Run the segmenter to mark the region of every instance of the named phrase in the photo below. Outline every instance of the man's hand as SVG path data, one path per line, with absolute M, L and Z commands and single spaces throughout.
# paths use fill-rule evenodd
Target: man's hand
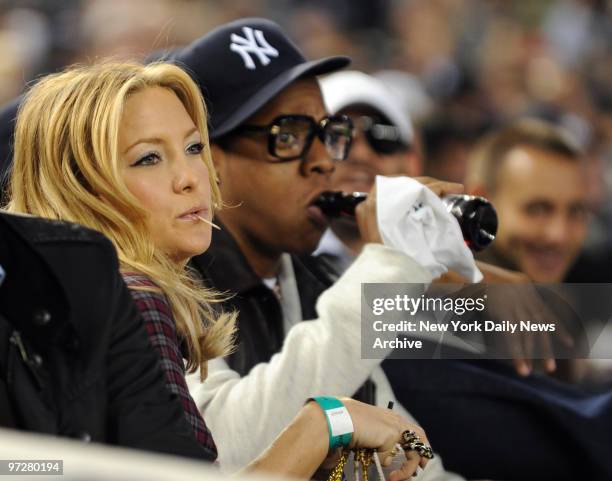
M 430 177 L 423 176 L 421 177 L 414 177 L 413 179 L 419 182 L 434 192 L 438 196 L 442 198 L 447 195 L 456 194 L 464 194 L 464 188 L 463 184 L 452 182 L 444 181 Z
M 482 282 L 490 284 L 504 284 L 498 288 L 504 292 L 496 295 L 489 295 L 487 306 L 488 310 L 495 318 L 538 321 L 552 321 L 557 318 L 549 309 L 536 290 L 528 276 L 522 273 L 505 269 L 478 261 L 477 264 L 483 274 L 484 278 Z M 529 375 L 533 369 L 533 357 L 536 346 L 545 371 L 552 373 L 557 369 L 552 344 L 553 335 L 567 347 L 572 347 L 574 343 L 571 336 L 560 321 L 556 322 L 554 333 L 546 332 L 519 331 L 511 336 L 503 335 L 506 346 L 513 358 L 513 363 L 518 374 L 525 376 Z
M 361 237 L 364 243 L 383 243 L 378 227 L 378 223 L 376 213 L 376 185 L 374 185 L 365 201 L 357 205 L 355 212 L 356 219 Z M 464 191 L 464 185 L 457 183 L 444 181 L 429 177 L 415 177 L 414 179 L 434 192 L 437 196 L 442 197 L 451 194 L 462 194 Z
M 376 203 L 376 185 L 374 185 L 368 195 L 367 199 L 356 206 L 355 215 L 361 238 L 364 243 L 383 243 L 378 226 Z
M 509 270 L 480 261 L 475 262 L 483 274 L 482 284 L 489 284 L 497 293 L 488 293 L 487 310 L 495 319 L 502 320 L 506 319 L 511 320 L 551 321 L 557 318 L 548 308 L 536 290 L 528 276 L 520 272 Z M 519 375 L 528 376 L 533 370 L 533 357 L 536 349 L 546 371 L 552 373 L 557 369 L 552 344 L 552 335 L 568 348 L 573 347 L 574 341 L 560 319 L 555 324 L 555 332 L 527 332 L 519 331 L 512 335 L 502 334 L 499 339 L 503 345 L 498 344 L 497 348 L 506 349 L 512 357 L 514 367 Z M 467 279 L 454 272 L 450 271 L 433 282 L 437 284 L 468 284 Z

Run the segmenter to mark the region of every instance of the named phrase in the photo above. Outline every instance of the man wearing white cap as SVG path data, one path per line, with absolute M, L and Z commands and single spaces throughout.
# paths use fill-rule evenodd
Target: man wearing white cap
M 392 100 L 392 96 L 382 81 L 370 75 L 356 71 L 340 71 L 321 78 L 320 83 L 325 103 L 329 112 L 349 115 L 355 126 L 353 142 L 347 158 L 344 162 L 338 164 L 332 175 L 332 183 L 334 190 L 346 192 L 369 192 L 374 184 L 376 175 L 392 176 L 405 175 L 413 177 L 420 175 L 422 170 L 421 158 L 415 140 L 415 132 L 409 116 L 396 104 Z M 356 224 L 353 219 L 343 217 L 331 222 L 331 228 L 326 231 L 315 254 L 323 255 L 339 272 L 343 272 L 361 251 L 363 244 Z
M 516 375 L 510 367 L 499 361 L 479 361 L 444 359 L 410 361 L 390 358 L 383 362 L 383 369 L 398 399 L 423 423 L 445 461 L 447 468 L 461 473 L 469 479 L 520 479 L 524 480 L 559 479 L 607 479 L 603 473 L 610 469 L 607 457 L 595 454 L 603 445 L 609 450 L 610 436 L 601 427 L 610 415 L 609 395 L 592 395 L 540 375 L 524 378 Z M 409 118 L 393 100 L 397 97 L 377 78 L 356 71 L 341 71 L 324 77 L 320 82 L 325 104 L 331 115 L 349 115 L 355 126 L 353 144 L 345 162 L 338 164 L 332 176 L 333 189 L 347 192 L 368 192 L 375 181 L 375 175 L 420 175 L 420 158 L 414 149 L 414 132 Z M 329 261 L 340 271 L 346 270 L 363 248 L 354 220 L 349 217 L 341 217 L 332 222 L 315 253 Z M 510 271 L 490 271 L 490 266 L 480 262 L 480 267 L 485 277 L 494 275 L 507 284 L 517 277 Z M 525 360 L 515 360 L 515 365 L 520 374 Z M 573 456 L 566 456 L 570 444 L 574 452 Z M 474 461 L 473 453 L 479 453 L 478 462 Z

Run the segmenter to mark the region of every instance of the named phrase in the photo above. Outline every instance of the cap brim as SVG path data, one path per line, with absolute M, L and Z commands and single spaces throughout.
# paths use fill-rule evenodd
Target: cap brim
M 295 66 L 279 75 L 231 114 L 218 125 L 210 125 L 209 135 L 211 139 L 216 139 L 228 133 L 237 127 L 255 113 L 269 101 L 293 82 L 301 78 L 322 75 L 339 70 L 350 64 L 351 58 L 344 56 L 334 56 L 313 61 L 309 61 Z M 214 104 L 209 108 L 214 109 Z

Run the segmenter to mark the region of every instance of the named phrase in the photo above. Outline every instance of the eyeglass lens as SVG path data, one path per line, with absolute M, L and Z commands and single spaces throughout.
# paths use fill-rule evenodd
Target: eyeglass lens
M 274 146 L 275 150 L 275 155 L 281 158 L 295 158 L 300 156 L 308 143 L 311 140 L 313 124 L 306 119 L 284 118 L 277 123 L 278 128 L 276 133 Z
M 316 131 L 320 127 L 313 120 L 305 118 L 294 118 L 288 117 L 279 119 L 276 125 L 275 131 L 274 152 L 276 156 L 282 159 L 295 158 L 304 155 L 306 150 L 310 147 Z M 329 119 L 325 124 L 322 132 L 319 136 L 324 144 L 330 156 L 335 160 L 341 160 L 345 158 L 352 136 L 349 120 L 338 118 L 340 119 Z
M 350 122 L 338 119 L 336 120 L 331 120 L 325 125 L 323 139 L 324 144 L 332 159 L 337 160 L 344 160 L 350 146 L 352 139 L 352 135 Z

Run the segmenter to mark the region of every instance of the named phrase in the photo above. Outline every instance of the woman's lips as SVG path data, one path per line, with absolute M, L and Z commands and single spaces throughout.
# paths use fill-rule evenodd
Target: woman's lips
M 182 215 L 177 218 L 180 220 L 189 221 L 193 222 L 194 221 L 200 221 L 200 217 L 207 218 L 208 213 L 207 209 L 200 209 L 202 210 L 193 211 L 189 213 L 185 214 Z

